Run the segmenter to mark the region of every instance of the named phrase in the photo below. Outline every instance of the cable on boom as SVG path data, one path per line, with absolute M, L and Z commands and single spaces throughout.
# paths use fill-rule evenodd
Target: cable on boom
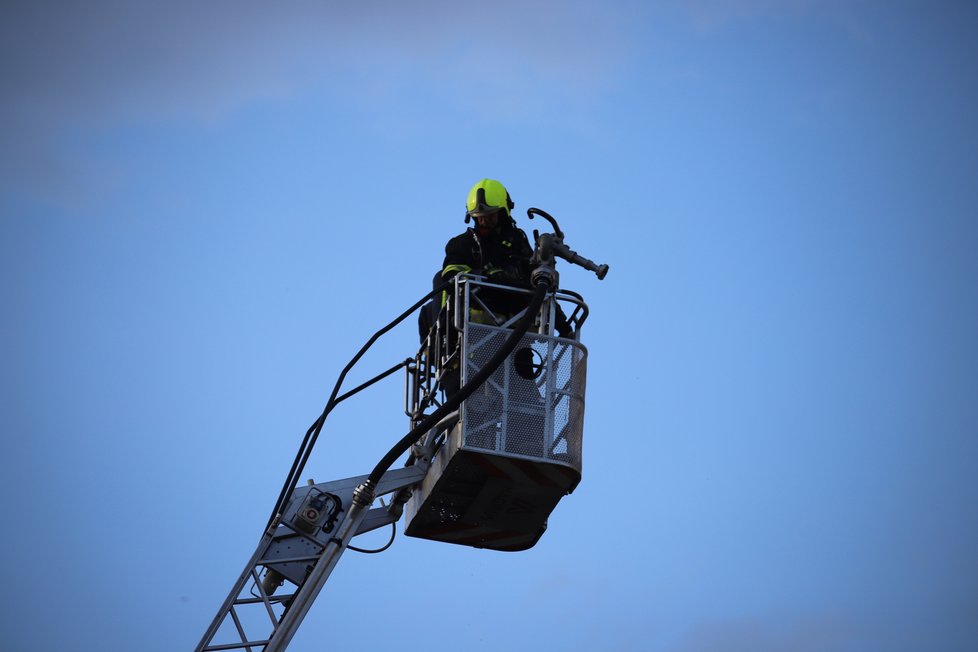
M 372 471 L 363 486 L 371 488 L 376 486 L 383 475 L 403 453 L 407 451 L 417 440 L 449 413 L 454 410 L 493 374 L 515 348 L 528 330 L 531 323 L 542 304 L 552 282 L 543 275 L 534 279 L 535 283 L 534 293 L 526 312 L 498 351 L 485 364 L 475 376 L 455 394 L 402 438 L 381 460 Z
M 321 431 L 328 415 L 339 402 L 399 369 L 405 362 L 338 398 L 337 394 L 347 374 L 379 337 L 391 330 L 426 302 L 447 288 L 451 282 L 450 280 L 439 285 L 371 337 L 345 367 L 340 374 L 322 413 L 306 432 L 295 459 L 266 525 L 266 530 L 271 528 L 276 519 L 280 517 L 288 496 L 292 494 Z
M 360 548 L 350 544 L 346 545 L 347 549 L 366 554 L 375 554 L 383 552 L 390 548 L 394 541 L 396 536 L 396 522 L 391 522 L 392 527 L 390 539 L 385 545 L 378 549 L 372 549 L 374 550 Z

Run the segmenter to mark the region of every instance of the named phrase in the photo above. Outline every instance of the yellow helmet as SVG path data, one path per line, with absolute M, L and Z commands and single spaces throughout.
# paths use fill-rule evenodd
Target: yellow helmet
M 477 214 L 493 210 L 502 209 L 507 217 L 511 217 L 510 210 L 515 206 L 506 188 L 498 181 L 490 179 L 482 179 L 470 189 L 467 200 L 466 221 Z

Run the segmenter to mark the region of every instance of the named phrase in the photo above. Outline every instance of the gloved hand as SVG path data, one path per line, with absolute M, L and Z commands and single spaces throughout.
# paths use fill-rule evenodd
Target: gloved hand
M 558 303 L 555 319 L 555 327 L 558 333 L 562 337 L 569 338 L 573 337 L 574 332 L 563 311 Z
M 518 285 L 525 284 L 524 279 L 521 278 L 520 269 L 514 265 L 502 268 L 498 267 L 489 268 L 485 270 L 488 277 L 492 282 L 509 285 Z

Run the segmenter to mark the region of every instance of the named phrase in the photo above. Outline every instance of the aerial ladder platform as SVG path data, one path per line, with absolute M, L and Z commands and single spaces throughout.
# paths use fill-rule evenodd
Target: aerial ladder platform
M 429 295 L 437 298 L 425 308 L 433 315 L 417 354 L 401 364 L 406 373 L 404 409 L 412 428 L 369 474 L 297 487 L 296 479 L 310 452 L 302 450 L 256 548 L 196 648 L 197 652 L 232 650 L 279 652 L 285 650 L 342 556 L 355 536 L 404 520 L 406 536 L 503 551 L 520 551 L 534 546 L 546 530 L 548 518 L 562 497 L 572 492 L 581 479 L 587 351 L 580 339 L 589 309 L 580 294 L 558 288 L 555 258 L 567 260 L 604 277 L 609 268 L 581 257 L 565 245 L 557 221 L 540 209 L 530 208 L 528 217 L 541 216 L 551 224 L 555 233 L 535 234 L 533 288 L 520 288 L 492 283 L 477 274 L 461 274 Z M 527 306 L 514 314 L 498 314 L 491 309 L 502 292 L 510 305 Z M 338 396 L 335 389 L 321 418 L 314 424 L 316 436 Z M 389 468 L 407 452 L 403 468 Z M 559 320 L 564 326 L 565 337 L 556 333 Z M 442 290 L 451 296 L 440 302 Z

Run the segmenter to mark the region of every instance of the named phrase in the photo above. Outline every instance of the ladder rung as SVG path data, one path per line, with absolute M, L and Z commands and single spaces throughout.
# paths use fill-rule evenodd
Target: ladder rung
M 204 652 L 214 652 L 224 650 L 243 649 L 243 648 L 263 646 L 267 645 L 271 640 L 260 640 L 258 641 L 253 641 L 241 643 L 214 645 L 203 648 Z
M 268 596 L 268 601 L 272 603 L 278 603 L 286 601 L 294 597 L 295 593 L 291 594 L 285 594 Z M 237 599 L 233 604 L 236 605 L 261 603 L 265 601 L 259 597 L 252 597 L 250 598 Z
M 314 561 L 319 559 L 319 553 L 315 554 L 317 555 L 288 558 L 274 559 L 262 559 L 255 565 L 269 566 L 275 564 L 298 563 L 296 562 Z

